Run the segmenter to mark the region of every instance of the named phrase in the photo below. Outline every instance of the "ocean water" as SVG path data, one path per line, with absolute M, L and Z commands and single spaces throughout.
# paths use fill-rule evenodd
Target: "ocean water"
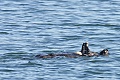
M 116 80 L 120 80 L 120 42 L 120 5 L 120 0 L 0 0 L 0 80 L 110 80 L 108 79 Z M 91 51 L 99 52 L 103 49 L 107 48 L 111 54 L 109 56 L 91 57 L 70 58 L 66 58 L 60 57 L 61 58 L 43 59 L 39 59 L 34 56 L 40 54 L 45 55 L 51 53 L 70 53 L 80 51 L 83 42 L 89 42 L 89 47 Z

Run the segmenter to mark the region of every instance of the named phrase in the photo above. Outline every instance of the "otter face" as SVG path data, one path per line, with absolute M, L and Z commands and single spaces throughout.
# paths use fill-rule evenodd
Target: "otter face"
M 90 51 L 88 47 L 88 42 L 84 43 L 83 43 L 81 51 L 82 54 L 88 54 Z
M 84 42 L 82 46 L 87 47 L 88 47 L 88 42 L 85 43 Z
M 101 51 L 100 54 L 101 55 L 109 55 L 109 53 L 108 49 L 105 49 Z

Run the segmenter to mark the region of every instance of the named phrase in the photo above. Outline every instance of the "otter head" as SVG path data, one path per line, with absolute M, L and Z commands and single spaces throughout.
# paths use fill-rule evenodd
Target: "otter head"
M 85 42 L 85 44 L 84 42 L 82 46 L 87 47 L 88 47 L 88 42 Z
M 109 55 L 109 53 L 108 49 L 105 49 L 101 51 L 100 54 L 101 55 Z
M 81 53 L 84 54 L 88 54 L 90 51 L 88 47 L 88 42 L 84 43 L 82 45 Z

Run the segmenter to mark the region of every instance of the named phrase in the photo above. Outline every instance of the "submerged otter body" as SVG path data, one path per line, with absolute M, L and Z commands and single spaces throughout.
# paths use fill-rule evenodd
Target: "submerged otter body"
M 89 56 L 87 57 L 97 56 L 104 55 L 102 56 L 109 55 L 109 53 L 107 49 L 102 50 L 100 53 L 90 51 L 90 49 L 88 47 L 88 43 L 86 42 L 87 43 L 83 43 L 82 46 L 81 51 L 80 51 L 73 53 L 70 54 L 66 53 L 62 54 L 64 53 L 60 54 L 55 54 L 41 55 L 36 55 L 36 57 L 41 58 L 53 58 L 58 56 L 62 56 L 72 58 L 76 58 L 82 56 Z
M 58 57 L 62 56 L 72 58 L 76 58 L 81 56 L 81 55 L 73 53 L 70 54 L 66 53 L 63 54 L 63 53 L 59 54 L 54 54 L 42 55 L 36 55 L 36 57 L 43 58 L 50 58 L 57 57 L 60 56 Z

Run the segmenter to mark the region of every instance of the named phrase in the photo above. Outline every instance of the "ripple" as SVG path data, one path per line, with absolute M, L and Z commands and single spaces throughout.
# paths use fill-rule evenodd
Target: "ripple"
M 0 69 L 1 72 L 14 72 L 16 70 L 8 69 Z
M 44 66 L 42 64 L 38 63 L 34 63 L 29 61 L 28 63 L 20 64 L 20 66 L 28 66 L 26 67 L 31 66 L 29 67 L 36 66 Z
M 7 12 L 17 12 L 17 10 L 9 10 L 5 9 L 7 10 L 2 10 L 0 11 Z
M 10 34 L 7 32 L 0 32 L 0 34 Z
M 102 26 L 111 27 L 109 26 L 113 27 L 116 26 L 120 26 L 120 25 L 108 24 L 96 24 L 92 23 L 94 24 L 75 24 L 75 26 Z
M 54 24 L 54 23 L 39 23 L 40 25 L 56 25 L 56 26 L 58 25 L 58 26 L 106 26 L 106 27 L 114 27 L 115 26 L 115 27 L 119 27 L 120 25 L 117 25 L 117 24 L 95 24 L 95 23 L 92 23 L 92 24 L 78 24 L 78 23 L 62 23 L 62 24 Z M 117 28 L 116 29 L 117 29 Z M 119 29 L 119 28 L 118 28 Z
M 35 1 L 29 0 L 1 0 L 0 7 L 1 7 L 0 14 L 0 41 L 1 41 L 0 46 L 0 75 L 2 80 L 7 79 L 15 80 L 18 79 L 31 80 L 29 79 L 36 80 L 40 79 L 45 80 L 76 80 L 80 79 L 85 80 L 99 80 L 103 79 L 110 80 L 108 79 L 118 80 L 120 79 L 119 75 L 120 69 L 119 61 L 120 55 L 119 56 L 120 50 L 119 52 L 120 42 L 119 44 L 120 36 L 119 38 L 120 32 L 119 33 L 120 28 L 119 17 L 120 8 L 118 0 L 99 0 L 95 1 L 89 0 L 82 1 L 78 0 L 60 0 L 33 0 Z M 82 43 L 87 41 L 89 42 L 91 50 L 97 52 L 104 48 L 108 48 L 110 52 L 110 56 L 88 57 L 73 58 L 57 57 L 58 58 L 39 59 L 34 56 L 38 54 L 61 53 L 71 53 L 80 50 Z

